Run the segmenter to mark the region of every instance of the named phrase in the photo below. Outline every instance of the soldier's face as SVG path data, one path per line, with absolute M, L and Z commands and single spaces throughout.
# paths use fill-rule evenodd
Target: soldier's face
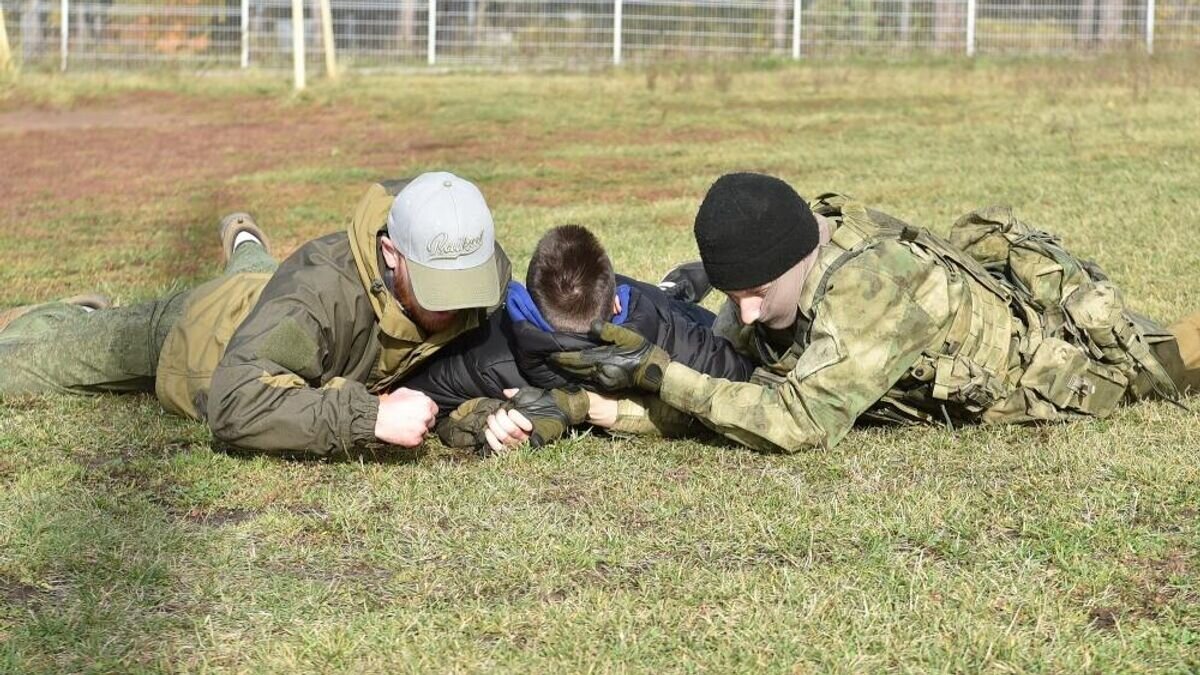
M 439 311 L 427 310 L 419 304 L 412 289 L 404 259 L 400 257 L 395 272 L 394 293 L 405 312 L 411 320 L 427 333 L 434 334 L 448 329 L 454 324 L 459 310 Z
M 762 315 L 764 298 L 774 282 L 770 282 L 750 289 L 727 291 L 726 295 L 738 306 L 739 317 L 743 325 L 749 325 L 758 321 Z
M 427 310 L 418 303 L 411 285 L 404 259 L 390 239 L 385 236 L 380 239 L 384 262 L 394 273 L 393 293 L 406 314 L 414 323 L 427 333 L 433 334 L 450 328 L 457 318 L 458 310 L 442 311 Z

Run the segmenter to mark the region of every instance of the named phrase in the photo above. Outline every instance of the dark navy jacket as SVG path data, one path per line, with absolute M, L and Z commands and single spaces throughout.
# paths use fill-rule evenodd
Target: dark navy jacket
M 586 335 L 553 331 L 542 319 L 522 286 L 513 283 L 506 301 L 506 307 L 494 313 L 484 325 L 463 335 L 442 349 L 426 366 L 403 382 L 402 386 L 424 392 L 439 405 L 439 417 L 447 415 L 467 400 L 482 397 L 503 399 L 503 389 L 533 385 L 544 388 L 559 388 L 577 383 L 549 363 L 548 357 L 555 352 L 585 349 L 598 345 Z M 711 327 L 714 315 L 702 307 L 673 300 L 655 286 L 617 275 L 618 295 L 622 301 L 622 312 L 612 320 L 642 335 L 667 351 L 671 358 L 701 373 L 735 381 L 748 381 L 754 367 L 749 359 L 737 353 L 729 342 L 713 333 Z

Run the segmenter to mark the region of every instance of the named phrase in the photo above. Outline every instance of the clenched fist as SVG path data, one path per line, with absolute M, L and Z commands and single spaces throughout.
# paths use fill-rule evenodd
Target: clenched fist
M 419 446 L 424 437 L 435 424 L 438 407 L 428 396 L 421 392 L 404 388 L 379 396 L 379 409 L 375 427 L 375 436 L 383 442 L 408 448 Z

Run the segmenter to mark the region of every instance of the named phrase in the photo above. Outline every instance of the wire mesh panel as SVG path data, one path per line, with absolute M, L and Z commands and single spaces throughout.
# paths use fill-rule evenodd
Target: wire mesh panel
M 429 3 L 425 0 L 332 0 L 331 7 L 336 52 L 341 67 L 363 67 L 367 68 L 423 64 L 426 59 Z M 262 67 L 287 67 L 292 60 L 294 22 L 302 26 L 306 56 L 313 63 L 319 63 L 323 48 L 318 0 L 302 0 L 303 21 L 293 22 L 293 6 L 291 0 L 248 0 L 248 65 Z
M 862 54 L 969 53 L 969 47 L 980 53 L 1073 53 L 1146 48 L 1151 39 L 1156 50 L 1200 48 L 1200 0 L 1156 0 L 1153 24 L 1146 19 L 1150 0 L 938 0 L 708 0 L 331 0 L 333 29 L 339 63 L 346 68 L 423 66 L 431 57 L 439 65 L 587 67 L 611 63 L 617 54 L 622 62 L 692 59 L 787 57 L 798 47 L 801 59 Z M 293 32 L 303 30 L 308 57 L 316 64 L 321 61 L 322 37 L 318 0 L 302 0 L 303 20 L 294 23 L 292 0 L 65 0 L 70 10 L 63 16 L 63 0 L 3 0 L 9 41 L 18 62 L 33 68 L 121 68 L 162 65 L 189 67 L 286 67 L 291 64 Z
M 966 0 L 810 0 L 804 7 L 801 19 L 802 29 L 801 54 L 812 57 L 870 53 L 903 53 L 915 51 L 947 51 L 960 52 L 965 49 L 967 5 Z
M 611 59 L 614 21 L 614 2 L 610 0 L 576 0 L 552 2 L 487 2 L 480 0 L 437 0 L 436 58 L 438 63 L 455 64 L 540 64 L 571 67 L 604 63 Z
M 416 65 L 426 61 L 428 43 L 429 5 L 428 0 L 331 0 L 336 45 L 339 58 L 346 66 L 363 66 Z M 315 0 L 306 0 L 306 44 L 311 52 L 320 52 L 320 35 L 319 12 Z M 283 44 L 283 58 L 290 60 L 290 32 L 284 42 L 274 41 L 276 45 Z M 282 0 L 288 5 L 282 19 L 290 26 L 290 2 Z
M 1200 0 L 1157 0 L 1157 10 L 1155 14 L 1155 33 L 1154 42 L 1156 50 L 1163 50 L 1200 47 Z
M 241 29 L 239 5 L 217 0 L 173 0 L 169 3 L 155 4 L 133 3 L 120 0 L 91 0 L 87 2 L 70 2 L 70 21 L 69 60 L 72 65 L 81 66 L 113 62 L 132 65 L 180 63 L 229 67 L 238 62 Z
M 790 52 L 792 0 L 665 0 L 659 1 L 625 0 L 622 38 L 628 59 L 634 61 L 691 58 L 743 57 L 781 55 Z
M 977 20 L 978 49 L 982 52 L 1051 53 L 1122 49 L 1142 46 L 1145 34 L 1146 0 L 979 0 Z
M 72 0 L 68 4 L 66 45 L 61 40 L 64 22 L 60 2 L 53 0 L 5 1 L 5 13 L 9 23 L 17 27 L 9 33 L 15 43 L 14 52 L 26 66 L 61 65 L 64 60 L 72 68 L 149 65 L 228 66 L 238 62 L 241 31 L 239 4 L 230 5 L 224 0 L 176 0 L 155 4 L 117 0 Z
M 61 19 L 60 12 L 60 3 L 47 0 L 0 0 L 3 6 L 8 36 L 14 59 L 18 62 L 30 67 L 58 65 L 60 56 Z

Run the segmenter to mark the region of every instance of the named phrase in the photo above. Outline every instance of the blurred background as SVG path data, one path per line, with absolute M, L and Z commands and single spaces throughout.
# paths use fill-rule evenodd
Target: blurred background
M 360 69 L 417 67 L 432 63 L 447 66 L 587 68 L 614 62 L 651 62 L 663 60 L 809 58 L 862 55 L 1082 53 L 1121 50 L 1174 50 L 1200 46 L 1200 0 L 581 0 L 546 2 L 491 0 L 330 0 L 333 39 L 341 66 Z M 295 25 L 291 0 L 1 0 L 15 60 L 26 67 L 112 69 L 170 65 L 191 68 L 276 68 L 289 66 Z M 323 49 L 318 0 L 302 0 L 306 47 L 315 59 Z

